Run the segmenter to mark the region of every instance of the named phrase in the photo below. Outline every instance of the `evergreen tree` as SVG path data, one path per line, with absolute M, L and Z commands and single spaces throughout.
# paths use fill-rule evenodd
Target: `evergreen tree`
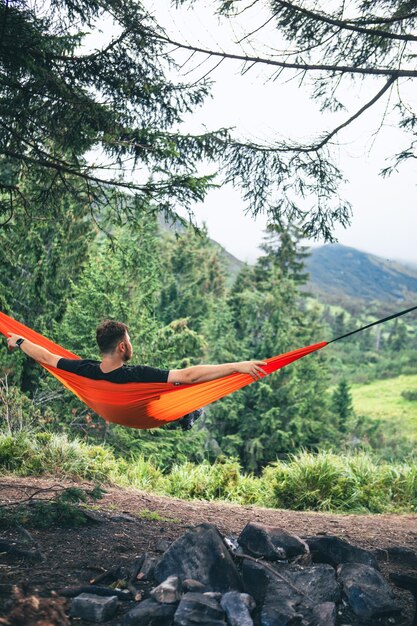
M 398 351 L 407 347 L 408 341 L 408 336 L 407 327 L 405 323 L 400 321 L 401 320 L 396 319 L 393 324 L 390 332 L 388 338 L 388 345 L 390 350 L 394 351 Z
M 300 286 L 305 284 L 308 280 L 309 275 L 305 270 L 305 266 L 306 260 L 310 254 L 307 247 L 299 243 L 303 236 L 302 229 L 296 225 L 290 224 L 284 227 L 282 224 L 274 223 L 269 223 L 266 228 L 264 240 L 260 247 L 264 254 L 258 261 L 257 266 L 261 273 L 268 271 L 274 267 L 279 268 L 282 276 L 290 279 Z
M 169 54 L 164 54 L 164 45 L 152 36 L 155 23 L 142 4 L 134 0 L 83 0 L 74 3 L 70 0 L 33 2 L 0 2 L 0 65 L 2 73 L 0 115 L 0 158 L 2 173 L 0 177 L 0 215 L 7 221 L 13 215 L 29 211 L 32 215 L 53 218 L 59 197 L 69 193 L 86 203 L 96 216 L 103 205 L 111 208 L 114 216 L 123 211 L 130 219 L 136 218 L 125 190 L 135 193 L 138 201 L 132 206 L 139 211 L 153 198 L 159 211 L 171 212 L 177 201 L 189 208 L 192 201 L 202 199 L 210 183 L 211 176 L 197 176 L 195 163 L 203 157 L 212 158 L 218 153 L 220 138 L 226 137 L 224 132 L 199 136 L 183 135 L 177 131 L 184 115 L 202 103 L 209 91 L 206 82 L 196 86 L 171 81 L 173 63 Z M 85 53 L 89 32 L 101 36 L 101 49 Z M 107 42 L 100 25 L 113 24 Z M 127 165 L 136 172 L 135 176 L 127 174 Z
M 199 234 L 190 228 L 176 237 L 166 236 L 163 240 L 163 273 L 164 279 L 161 288 L 160 304 L 159 308 L 162 321 L 167 324 L 177 319 L 186 318 L 191 329 L 199 332 L 206 323 L 218 301 L 224 297 L 226 290 L 226 275 L 219 252 L 210 241 L 204 228 Z
M 57 219 L 53 221 L 47 221 L 42 219 L 34 220 L 31 215 L 25 215 L 19 220 L 12 220 L 0 230 L 0 300 L 4 311 L 14 316 L 20 321 L 40 332 L 54 339 L 53 326 L 62 320 L 71 291 L 71 281 L 76 280 L 86 260 L 90 244 L 95 236 L 92 222 L 88 219 L 86 206 L 73 201 L 65 196 L 62 200 L 63 207 L 56 207 Z M 39 368 L 35 366 L 32 360 L 15 354 L 1 358 L 5 366 L 15 371 L 14 382 L 26 390 L 33 389 L 39 376 Z
M 349 386 L 346 380 L 341 380 L 332 395 L 331 408 L 338 421 L 338 431 L 342 434 L 346 434 L 348 431 L 348 424 L 353 414 L 352 398 Z
M 318 446 L 322 440 L 329 440 L 333 431 L 326 399 L 327 380 L 324 355 L 320 354 L 299 361 L 248 387 L 236 399 L 237 404 L 231 415 L 223 414 L 217 418 L 216 406 L 210 411 L 220 447 L 224 437 L 233 442 L 245 467 L 252 470 L 257 470 L 266 463 L 301 446 Z M 298 284 L 290 274 L 302 277 L 301 266 L 293 267 L 298 258 L 297 247 L 300 243 L 293 239 L 289 264 L 280 252 L 281 237 L 274 237 L 269 243 L 264 257 L 260 258 L 254 268 L 245 267 L 233 287 L 230 298 L 231 315 L 234 322 L 241 358 L 265 358 L 317 340 L 320 326 L 317 311 L 300 312 L 300 296 Z M 289 233 L 284 237 L 285 242 L 294 235 Z
M 98 236 L 90 248 L 88 260 L 78 278 L 72 281 L 72 292 L 62 321 L 58 327 L 61 340 L 68 348 L 86 358 L 97 358 L 97 347 L 95 337 L 95 328 L 102 319 L 116 319 L 127 324 L 135 347 L 135 361 L 157 365 L 158 355 L 155 350 L 159 325 L 155 313 L 160 282 L 159 244 L 155 217 L 145 215 L 133 226 L 122 225 L 114 231 L 112 239 L 102 236 Z

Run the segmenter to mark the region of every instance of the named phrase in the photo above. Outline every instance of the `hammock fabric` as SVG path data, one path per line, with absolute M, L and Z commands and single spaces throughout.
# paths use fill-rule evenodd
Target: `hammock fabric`
M 167 383 L 128 383 L 122 384 L 93 380 L 39 363 L 81 400 L 105 420 L 133 428 L 144 429 L 154 428 L 178 419 L 186 414 L 211 403 L 254 382 L 253 378 L 249 375 L 237 373 L 207 382 L 178 385 Z M 318 343 L 264 360 L 267 364 L 262 368 L 269 374 L 329 344 L 386 321 L 399 317 L 417 309 L 417 305 L 371 323 L 329 341 Z M 17 334 L 45 348 L 51 352 L 65 358 L 78 359 L 79 357 L 6 315 L 0 311 L 0 332 L 6 336 L 10 333 Z
M 133 428 L 144 429 L 154 428 L 178 419 L 186 414 L 211 403 L 253 382 L 251 375 L 237 373 L 207 382 L 177 385 L 169 383 L 128 383 L 120 384 L 90 379 L 39 363 L 81 400 L 105 420 Z M 0 332 L 6 336 L 10 333 L 18 334 L 31 341 L 62 357 L 75 359 L 79 357 L 6 315 L 0 311 Z M 269 374 L 305 356 L 326 346 L 328 342 L 322 342 L 264 360 L 267 364 L 262 368 Z

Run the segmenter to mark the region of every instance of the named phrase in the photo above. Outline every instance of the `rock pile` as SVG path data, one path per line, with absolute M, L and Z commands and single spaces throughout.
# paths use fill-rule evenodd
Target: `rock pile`
M 249 523 L 237 539 L 223 537 L 214 525 L 206 523 L 192 528 L 168 547 L 159 561 L 146 565 L 146 577 L 154 583 L 148 597 L 127 610 L 119 619 L 120 626 L 333 626 L 337 624 L 360 625 L 386 623 L 395 624 L 401 611 L 391 587 L 379 571 L 378 563 L 372 553 L 356 547 L 337 537 L 323 536 L 300 538 L 290 534 L 281 529 L 256 523 Z M 85 593 L 73 599 L 71 615 L 100 622 L 112 617 L 120 604 L 116 597 L 101 597 Z M 139 581 L 144 576 L 139 572 L 136 577 Z M 136 588 L 131 585 L 129 589 L 133 594 Z

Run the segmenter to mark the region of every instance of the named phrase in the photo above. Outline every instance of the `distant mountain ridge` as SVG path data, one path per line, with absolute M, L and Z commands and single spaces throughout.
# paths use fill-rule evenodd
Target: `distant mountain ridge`
M 348 298 L 358 300 L 400 302 L 417 302 L 417 268 L 395 261 L 390 261 L 365 252 L 338 244 L 329 244 L 318 248 L 311 249 L 311 256 L 307 259 L 306 268 L 310 275 L 310 279 L 307 288 L 313 295 L 317 296 L 323 301 L 331 303 Z

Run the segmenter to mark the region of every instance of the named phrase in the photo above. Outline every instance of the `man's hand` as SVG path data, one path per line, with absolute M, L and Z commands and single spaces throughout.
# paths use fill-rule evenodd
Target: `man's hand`
M 52 353 L 48 350 L 32 342 L 18 334 L 8 333 L 7 341 L 9 350 L 12 350 L 16 348 L 16 341 L 20 338 L 24 338 L 25 340 L 21 345 L 21 350 L 28 356 L 41 363 L 55 367 L 57 367 L 57 364 L 61 357 L 58 355 Z
M 7 339 L 8 346 L 9 350 L 15 349 L 17 347 L 16 342 L 18 339 L 22 337 L 21 335 L 10 333 L 8 333 L 9 337 Z
M 236 371 L 240 373 L 249 374 L 255 381 L 261 378 L 268 373 L 260 366 L 267 365 L 267 363 L 262 361 L 244 361 L 236 363 Z

